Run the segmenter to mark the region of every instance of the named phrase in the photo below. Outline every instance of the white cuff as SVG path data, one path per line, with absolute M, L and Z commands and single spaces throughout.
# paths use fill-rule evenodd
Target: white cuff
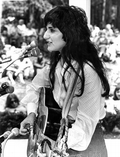
M 27 113 L 28 115 L 32 112 L 36 114 L 37 116 L 37 105 L 36 104 L 31 102 L 32 103 L 28 103 L 27 106 Z

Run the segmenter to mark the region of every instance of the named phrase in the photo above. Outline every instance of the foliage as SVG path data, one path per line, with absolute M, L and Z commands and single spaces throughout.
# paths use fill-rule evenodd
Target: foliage
M 10 15 L 19 16 L 24 16 L 28 10 L 32 8 L 30 7 L 35 7 L 33 8 L 37 10 L 42 14 L 44 14 L 53 7 L 52 6 L 47 0 L 25 0 L 23 1 L 4 1 L 3 4 L 3 11 L 2 16 L 4 17 L 6 14 L 8 17 L 9 13 Z
M 30 10 L 30 8 L 34 8 L 34 9 L 39 11 L 40 13 L 41 11 L 41 16 L 44 16 L 45 13 L 51 9 L 52 9 L 52 5 L 46 0 L 33 0 L 35 1 L 31 0 L 28 0 L 26 1 L 28 5 L 27 5 Z
M 2 5 L 2 10 L 3 10 L 2 14 L 3 18 L 5 15 L 9 16 L 9 14 L 12 15 L 24 14 L 28 9 L 28 7 L 26 1 L 21 1 L 23 2 L 19 1 L 4 1 Z
M 3 9 L 2 14 L 2 18 L 7 18 L 8 16 L 12 16 L 16 17 L 17 20 L 22 19 L 20 18 L 24 19 L 25 23 L 32 22 L 30 23 L 34 23 L 35 27 L 39 29 L 40 28 L 41 28 L 42 19 L 46 13 L 48 11 L 53 8 L 52 4 L 49 3 L 48 0 L 29 0 L 19 1 L 15 1 L 9 0 L 11 1 L 4 1 L 3 4 L 2 11 Z
M 20 14 L 18 15 L 24 14 L 29 10 L 31 9 L 29 8 L 34 8 L 34 9 L 39 11 L 41 14 L 41 16 L 44 16 L 45 13 L 50 10 L 53 6 L 58 5 L 64 4 L 68 4 L 68 0 L 54 0 L 56 1 L 52 0 L 28 0 L 18 1 L 14 1 L 10 0 L 12 1 L 4 1 L 2 6 L 3 8 L 3 16 L 9 14 L 14 14 L 14 15 L 18 14 L 16 15 Z

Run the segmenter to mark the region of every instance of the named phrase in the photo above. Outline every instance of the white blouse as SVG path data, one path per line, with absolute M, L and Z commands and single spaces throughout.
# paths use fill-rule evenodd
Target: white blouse
M 69 129 L 68 136 L 68 142 L 67 140 L 68 147 L 78 151 L 81 151 L 86 150 L 91 140 L 93 134 L 95 130 L 96 126 L 100 119 L 104 118 L 106 113 L 104 107 L 104 100 L 105 100 L 101 95 L 103 91 L 103 90 L 100 79 L 95 71 L 90 65 L 86 63 L 84 66 L 85 80 L 85 84 L 84 93 L 79 97 L 74 96 L 69 113 L 70 117 L 76 121 L 72 124 L 72 128 Z M 49 73 L 49 67 L 48 65 L 39 71 L 39 72 L 34 78 L 31 84 L 30 83 L 27 89 L 26 96 L 22 99 L 21 103 L 25 106 L 26 106 L 28 114 L 32 112 L 37 112 L 38 103 L 39 97 L 39 92 L 41 87 L 46 87 L 50 88 Z M 60 61 L 57 65 L 55 73 L 55 81 L 53 93 L 54 98 L 60 107 L 62 107 L 66 94 L 66 92 L 62 83 L 62 78 L 66 64 L 62 67 L 60 63 Z M 73 71 L 70 67 L 66 73 L 65 78 L 66 87 L 68 88 L 69 85 L 73 78 Z M 75 91 L 75 94 L 77 94 L 79 89 L 81 85 L 80 79 L 78 79 L 77 83 L 77 87 Z M 73 62 L 73 66 L 76 67 L 76 62 Z

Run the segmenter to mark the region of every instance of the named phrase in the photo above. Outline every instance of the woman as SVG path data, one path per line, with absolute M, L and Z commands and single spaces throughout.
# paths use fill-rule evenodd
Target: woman
M 18 127 L 18 128 L 20 127 L 20 123 L 24 120 L 27 115 L 26 112 L 26 108 L 25 108 L 22 106 L 20 106 L 20 101 L 18 97 L 15 93 L 11 93 L 7 95 L 5 103 L 4 111 L 2 112 L 0 112 L 0 132 L 3 133 L 8 130 L 12 130 L 13 128 Z
M 98 52 L 90 40 L 90 31 L 87 24 L 87 20 L 85 12 L 80 8 L 72 6 L 58 6 L 53 9 L 47 13 L 44 19 L 46 30 L 43 38 L 47 41 L 48 50 L 51 54 L 50 65 L 46 65 L 35 77 L 32 82 L 29 86 L 26 96 L 21 101 L 24 106 L 27 106 L 28 115 L 26 119 L 22 122 L 20 130 L 21 134 L 26 134 L 27 130 L 25 127 L 28 122 L 31 126 L 33 123 L 37 109 L 39 97 L 39 93 L 42 87 L 52 88 L 54 98 L 60 107 L 62 108 L 63 102 L 66 96 L 66 92 L 70 83 L 73 81 L 73 74 L 76 73 L 77 67 L 79 64 L 80 70 L 78 76 L 77 85 L 71 105 L 69 113 L 69 116 L 72 121 L 74 121 L 71 128 L 69 128 L 67 145 L 68 149 L 67 151 L 70 156 L 77 156 L 94 157 L 99 157 L 97 156 L 107 157 L 107 153 L 104 141 L 100 132 L 96 135 L 96 131 L 101 132 L 99 120 L 105 117 L 104 103 L 104 99 L 109 93 L 109 85 L 105 75 L 105 71 L 103 66 L 98 56 Z M 91 141 L 97 137 L 98 134 L 100 138 L 96 142 L 94 151 L 90 151 L 91 147 Z M 97 149 L 97 145 L 102 148 Z M 98 141 L 101 140 L 102 144 Z
M 9 93 L 6 99 L 5 106 L 5 111 L 13 113 L 18 113 L 16 114 L 21 113 L 25 115 L 26 115 L 26 108 L 24 108 L 24 107 L 20 105 L 20 101 L 17 95 L 13 93 L 10 94 Z
M 18 95 L 11 93 L 13 94 L 9 94 L 6 99 L 6 104 L 5 108 L 8 109 L 13 109 L 18 107 L 19 105 L 20 101 L 17 96 Z

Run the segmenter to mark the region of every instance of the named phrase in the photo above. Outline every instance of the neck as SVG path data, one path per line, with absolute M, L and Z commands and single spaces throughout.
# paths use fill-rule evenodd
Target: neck
M 63 67 L 63 66 L 65 62 L 63 58 L 61 56 L 60 63 L 62 67 Z

